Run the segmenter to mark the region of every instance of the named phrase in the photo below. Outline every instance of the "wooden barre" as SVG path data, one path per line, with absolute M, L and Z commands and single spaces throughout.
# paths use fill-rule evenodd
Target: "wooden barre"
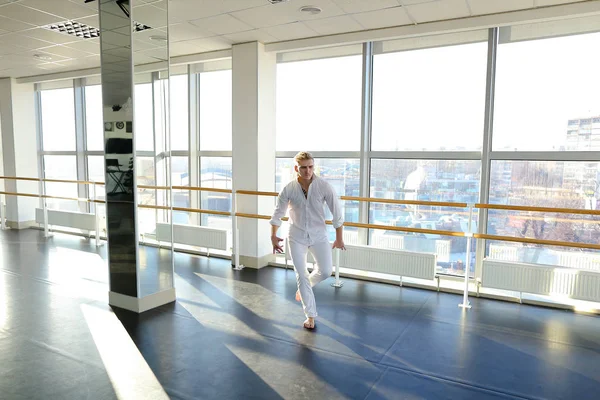
M 93 200 L 82 198 L 74 198 L 58 196 L 45 195 L 41 195 L 28 193 L 20 193 L 10 192 L 0 191 L 0 194 L 9 195 L 28 197 L 41 198 L 52 199 L 69 200 L 83 202 L 92 202 Z
M 353 201 L 360 201 L 376 203 L 384 203 L 404 205 L 414 205 L 437 206 L 442 206 L 458 208 L 464 208 L 469 205 L 466 203 L 443 202 L 429 201 L 407 200 L 382 199 L 380 198 L 354 197 L 356 196 L 342 196 L 340 197 L 342 200 Z
M 600 250 L 600 244 L 579 243 L 559 241 L 539 239 L 527 238 L 522 238 L 503 236 L 484 234 L 474 234 L 473 237 L 481 239 L 515 242 L 519 243 L 536 244 L 555 246 L 569 247 L 578 248 L 593 249 Z
M 561 213 L 572 214 L 595 215 L 600 215 L 600 210 L 595 210 L 573 209 L 563 208 L 541 207 L 534 207 L 513 205 L 505 205 L 485 204 L 481 204 L 479 203 L 474 205 L 475 208 L 501 210 L 523 211 L 538 212 L 546 212 Z
M 243 190 L 238 190 L 237 189 L 236 194 L 247 195 L 252 195 L 269 196 L 276 197 L 280 194 L 279 193 L 275 192 L 255 191 Z

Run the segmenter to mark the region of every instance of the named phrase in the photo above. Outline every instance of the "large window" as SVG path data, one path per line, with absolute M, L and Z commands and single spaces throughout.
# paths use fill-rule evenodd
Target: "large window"
M 206 72 L 198 74 L 199 83 L 200 137 L 200 149 L 204 151 L 232 151 L 232 79 L 231 70 L 218 71 Z
M 189 150 L 189 125 L 188 120 L 189 116 L 188 85 L 188 79 L 187 75 L 181 75 L 171 76 L 170 81 L 170 106 L 171 134 L 171 150 Z
M 522 161 L 493 161 L 492 166 L 490 202 L 498 204 L 594 210 L 598 209 L 600 193 L 600 162 Z M 600 218 L 577 214 L 551 213 L 489 210 L 488 232 L 500 235 L 567 242 L 596 243 L 600 242 Z M 507 260 L 596 269 L 600 272 L 600 253 L 573 248 L 552 248 L 548 246 L 512 243 L 492 242 L 488 247 L 488 256 Z M 593 266 L 585 260 L 596 260 Z
M 484 121 L 486 78 L 487 42 L 377 54 L 374 58 L 373 91 L 373 119 L 372 150 L 383 151 L 410 151 L 477 150 L 482 148 Z
M 412 200 L 446 202 L 461 202 L 474 203 L 478 201 L 480 182 L 480 161 L 414 160 L 374 159 L 371 163 L 371 197 L 401 200 Z M 464 232 L 468 230 L 468 209 L 440 206 L 408 205 L 399 205 L 383 203 L 370 203 L 369 222 L 374 224 L 426 229 Z M 396 231 L 370 230 L 370 244 L 379 247 L 388 247 L 412 251 L 437 253 L 439 271 L 449 273 L 463 273 L 466 262 L 466 239 L 433 234 L 407 233 Z M 475 218 L 471 229 L 476 232 Z
M 229 157 L 201 157 L 200 187 L 226 189 L 232 189 L 232 159 Z M 231 212 L 231 194 L 215 192 L 203 192 L 201 194 L 201 208 L 204 209 Z M 231 217 L 218 215 L 202 214 L 202 219 L 201 224 L 207 226 L 224 229 L 231 230 Z
M 76 147 L 75 130 L 74 93 L 72 88 L 63 88 L 65 89 L 41 90 L 41 101 L 43 148 L 44 151 L 75 151 Z
M 600 63 L 600 33 L 578 35 L 501 44 L 498 50 L 493 149 L 497 151 L 529 151 L 600 150 L 600 104 L 598 97 L 600 86 L 597 67 Z
M 188 157 L 172 157 L 171 166 L 171 184 L 174 186 L 189 186 L 189 166 Z M 173 191 L 173 206 L 175 207 L 190 208 L 190 191 L 175 189 Z M 182 211 L 173 211 L 173 223 L 189 224 L 190 220 L 190 216 L 188 212 Z
M 302 150 L 327 151 L 334 149 L 338 151 L 356 151 L 360 150 L 361 114 L 362 57 L 358 56 L 342 57 L 284 63 L 277 65 L 276 92 L 276 151 L 298 151 Z
M 46 179 L 69 180 L 77 180 L 76 156 L 47 155 L 43 157 L 44 167 L 44 175 Z M 78 193 L 77 184 L 73 183 L 51 182 L 45 182 L 45 191 L 47 195 L 54 196 L 74 198 L 79 198 Z M 78 202 L 71 200 L 49 199 L 47 201 L 49 208 L 56 209 L 74 211 L 80 211 Z
M 86 142 L 88 151 L 104 151 L 103 111 L 101 85 L 85 86 L 85 104 L 86 128 L 87 138 Z
M 144 84 L 136 84 L 134 98 L 135 98 L 134 113 L 134 131 L 136 147 L 136 151 L 154 151 L 154 137 L 153 114 L 153 92 L 151 83 L 146 83 Z

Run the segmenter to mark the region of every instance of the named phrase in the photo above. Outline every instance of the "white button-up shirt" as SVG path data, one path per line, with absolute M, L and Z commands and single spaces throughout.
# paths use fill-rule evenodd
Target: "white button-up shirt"
M 344 221 L 340 204 L 334 188 L 327 182 L 313 174 L 312 182 L 309 187 L 306 199 L 299 181 L 295 179 L 285 186 L 278 196 L 276 208 L 270 221 L 271 225 L 281 226 L 281 219 L 289 208 L 289 220 L 290 224 L 289 239 L 298 243 L 310 246 L 318 242 L 328 241 L 325 220 L 324 202 L 326 203 L 333 216 L 332 221 L 334 228 L 342 226 Z

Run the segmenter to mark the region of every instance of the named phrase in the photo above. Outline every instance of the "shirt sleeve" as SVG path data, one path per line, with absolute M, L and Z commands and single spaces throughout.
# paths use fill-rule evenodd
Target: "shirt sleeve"
M 284 187 L 282 191 L 278 194 L 276 206 L 271 219 L 270 220 L 270 224 L 276 226 L 281 226 L 282 224 L 281 218 L 286 214 L 289 202 L 289 199 L 287 187 Z
M 342 226 L 344 222 L 344 219 L 340 202 L 336 193 L 332 186 L 327 182 L 325 192 L 325 200 L 328 207 L 333 216 L 332 223 L 335 229 L 336 229 Z

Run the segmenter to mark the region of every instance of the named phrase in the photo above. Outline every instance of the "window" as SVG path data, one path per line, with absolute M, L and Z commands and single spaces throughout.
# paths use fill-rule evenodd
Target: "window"
M 103 111 L 101 86 L 99 85 L 85 87 L 85 106 L 87 141 L 87 151 L 104 151 Z
M 200 83 L 199 98 L 199 102 L 200 118 L 199 122 L 200 128 L 200 149 L 204 151 L 232 151 L 232 79 L 231 70 L 218 71 L 206 72 L 198 74 Z
M 187 75 L 178 75 L 170 77 L 170 100 L 171 140 L 171 150 L 189 150 L 189 115 L 188 111 L 189 107 L 188 94 L 188 76 Z
M 524 161 L 492 161 L 490 203 L 595 210 L 600 209 L 600 162 Z M 598 243 L 600 239 L 600 217 L 572 214 L 489 210 L 488 233 L 516 237 L 525 237 L 537 239 L 587 243 Z M 488 256 L 513 261 L 558 265 L 569 267 L 600 270 L 600 252 L 569 248 L 554 248 L 546 246 L 501 242 L 493 242 L 488 245 Z
M 152 84 L 149 83 L 145 84 L 136 84 L 134 96 L 135 97 L 134 114 L 134 135 L 137 151 L 154 151 L 154 139 L 153 116 L 153 101 Z
M 42 128 L 43 138 L 43 151 L 76 151 L 75 136 L 75 122 L 74 99 L 74 93 L 72 88 L 63 88 L 65 89 L 41 90 L 41 97 Z
M 44 158 L 44 177 L 48 179 L 77 180 L 76 156 L 52 155 L 46 155 Z M 78 198 L 78 189 L 76 183 L 65 183 L 45 182 L 45 193 L 50 196 L 58 196 L 63 197 Z M 48 199 L 47 203 L 50 209 L 55 209 L 73 211 L 80 211 L 78 202 L 71 200 Z
M 371 165 L 371 190 L 370 197 L 391 199 L 475 203 L 479 196 L 481 161 L 422 160 L 415 160 L 373 159 Z M 369 222 L 374 224 L 427 229 L 466 232 L 468 228 L 468 210 L 460 208 L 414 205 L 398 205 L 382 203 L 370 203 Z M 374 246 L 437 254 L 438 271 L 453 274 L 463 274 L 466 263 L 466 239 L 461 237 L 450 237 L 436 234 L 408 233 L 394 231 L 372 230 L 369 241 Z M 476 217 L 472 221 L 472 231 L 477 232 Z M 475 245 L 471 255 L 474 259 Z M 472 273 L 476 264 L 472 263 Z
M 171 174 L 171 184 L 174 186 L 189 186 L 189 168 L 188 157 L 172 157 Z M 190 192 L 183 190 L 177 190 L 173 189 L 173 206 L 176 207 L 190 208 Z M 173 222 L 175 223 L 188 224 L 190 220 L 190 216 L 188 212 L 180 211 L 173 211 Z
M 298 151 L 306 149 L 308 145 L 310 151 L 329 151 L 333 149 L 340 151 L 358 151 L 360 147 L 361 117 L 362 68 L 362 56 L 353 56 L 284 63 L 277 64 L 276 91 L 276 151 Z
M 154 158 L 152 157 L 138 157 L 136 159 L 136 173 L 137 185 L 157 186 L 156 185 Z M 159 210 L 144 208 L 140 207 L 138 210 L 138 220 L 139 232 L 142 234 L 154 233 L 156 228 L 157 215 Z M 153 189 L 144 189 L 138 188 L 138 205 L 157 205 L 157 190 Z
M 94 182 L 105 182 L 105 165 L 104 156 L 88 156 L 87 159 L 88 176 L 87 180 Z M 96 199 L 105 199 L 105 185 L 96 185 Z M 90 198 L 93 198 L 93 185 L 89 185 L 90 194 Z
M 494 125 L 493 149 L 508 151 L 579 151 L 600 150 L 600 132 L 584 121 L 600 116 L 600 104 L 597 100 L 597 94 L 600 90 L 597 68 L 600 62 L 600 33 L 594 33 L 501 44 L 498 50 Z
M 485 110 L 487 42 L 378 54 L 374 56 L 373 83 L 372 149 L 378 151 L 443 151 L 478 150 L 482 148 Z
M 229 157 L 201 157 L 200 185 L 202 187 L 228 189 L 232 189 L 232 159 Z M 231 212 L 231 194 L 215 192 L 209 192 L 201 191 L 201 209 L 224 211 Z M 201 225 L 224 229 L 231 231 L 231 217 L 218 215 L 202 214 L 202 218 Z

